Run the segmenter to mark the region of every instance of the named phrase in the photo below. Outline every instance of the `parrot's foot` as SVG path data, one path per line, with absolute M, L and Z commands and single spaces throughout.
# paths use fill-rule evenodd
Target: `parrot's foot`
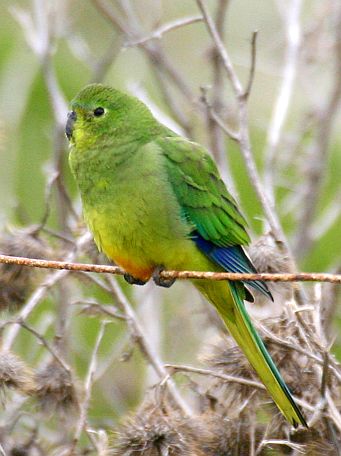
M 126 272 L 123 276 L 126 281 L 130 284 L 135 285 L 144 285 L 148 282 L 138 279 L 127 273 Z
M 155 284 L 162 287 L 168 288 L 172 286 L 176 280 L 175 278 L 170 279 L 166 279 L 161 277 L 160 274 L 164 269 L 163 267 L 159 266 L 154 270 L 152 277 Z

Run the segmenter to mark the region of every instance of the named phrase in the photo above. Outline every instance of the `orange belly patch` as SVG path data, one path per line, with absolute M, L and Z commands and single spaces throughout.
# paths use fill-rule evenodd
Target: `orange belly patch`
M 145 281 L 149 280 L 155 268 L 151 266 L 149 267 L 138 265 L 130 260 L 125 258 L 119 257 L 115 257 L 114 260 L 116 264 L 117 264 L 124 269 L 124 270 L 135 278 Z

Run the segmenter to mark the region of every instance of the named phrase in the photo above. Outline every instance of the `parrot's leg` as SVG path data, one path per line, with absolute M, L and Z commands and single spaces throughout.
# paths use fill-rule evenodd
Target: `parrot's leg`
M 127 273 L 124 273 L 123 277 L 129 284 L 136 285 L 144 285 L 148 282 L 139 279 Z
M 154 271 L 152 277 L 155 284 L 162 287 L 168 288 L 172 286 L 176 280 L 175 278 L 170 279 L 166 279 L 161 277 L 160 274 L 164 269 L 162 266 L 158 266 Z

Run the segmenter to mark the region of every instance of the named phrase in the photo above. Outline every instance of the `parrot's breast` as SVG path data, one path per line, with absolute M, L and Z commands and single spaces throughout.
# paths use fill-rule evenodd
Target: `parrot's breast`
M 149 151 L 145 153 L 139 153 L 118 169 L 110 169 L 110 173 L 102 171 L 98 177 L 91 175 L 91 185 L 87 185 L 86 191 L 82 192 L 82 196 L 85 219 L 93 235 L 98 248 L 105 253 L 107 257 L 123 268 L 133 276 L 142 280 L 149 279 L 154 269 L 158 266 L 175 269 L 181 263 L 185 262 L 190 250 L 196 247 L 189 237 L 192 228 L 181 216 L 181 208 L 175 196 L 162 162 L 162 158 L 158 155 L 157 151 Z

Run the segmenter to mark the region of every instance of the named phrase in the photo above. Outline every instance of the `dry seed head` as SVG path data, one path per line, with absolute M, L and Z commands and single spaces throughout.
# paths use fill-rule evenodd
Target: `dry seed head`
M 16 311 L 18 307 L 23 304 L 27 296 L 32 290 L 36 278 L 39 274 L 35 268 L 13 265 L 0 264 L 0 310 L 5 309 L 12 311 Z M 51 255 L 48 246 L 34 235 L 34 227 L 26 229 L 12 229 L 1 235 L 0 242 L 0 253 L 5 255 L 18 256 L 32 258 L 47 258 Z
M 157 456 L 165 454 L 172 456 L 195 456 L 190 451 L 190 443 L 192 443 L 192 436 L 188 436 L 188 428 L 184 419 L 179 416 L 176 412 L 170 409 L 166 411 L 158 405 L 149 403 L 142 406 L 138 412 L 133 416 L 129 417 L 116 433 L 112 455 L 121 456 Z M 201 452 L 196 455 L 201 456 Z
M 307 430 L 299 432 L 293 435 L 293 441 L 303 445 L 304 455 L 309 456 L 333 456 L 339 453 L 338 449 L 340 448 L 341 442 L 341 438 L 338 431 L 334 432 L 335 431 L 330 432 L 335 425 L 331 423 L 327 424 L 325 419 L 323 422 L 319 422 L 313 429 L 311 428 Z
M 41 448 L 40 447 L 33 443 L 27 443 L 29 444 L 17 445 L 14 446 L 10 449 L 9 456 L 41 456 L 45 454 Z
M 4 351 L 0 351 L 0 388 L 3 390 L 10 388 L 14 389 L 23 394 L 33 394 L 35 391 L 36 385 L 35 385 L 33 372 L 31 370 L 19 357 L 14 354 L 10 352 Z
M 41 405 L 43 412 L 52 413 L 56 412 L 67 415 L 76 410 L 78 405 L 77 392 L 72 377 L 57 361 L 54 360 L 46 365 L 41 371 L 37 373 L 36 378 L 37 387 L 36 391 L 36 395 Z
M 289 259 L 280 251 L 273 238 L 269 235 L 262 236 L 255 242 L 250 245 L 248 252 L 258 273 L 282 273 L 291 272 Z M 278 313 L 280 313 L 284 302 L 290 300 L 292 297 L 292 284 L 288 283 L 277 283 L 267 282 L 267 285 L 274 298 L 275 304 L 279 304 Z M 261 293 L 253 289 L 251 290 L 255 300 L 255 304 L 259 306 L 274 306 L 269 299 Z
M 118 456 L 159 456 L 164 454 L 171 456 L 223 456 L 235 454 L 249 454 L 250 448 L 250 425 L 248 421 L 229 420 L 220 415 L 213 413 L 207 413 L 189 418 L 180 417 L 176 412 L 167 413 L 155 404 L 153 408 L 146 408 L 142 407 L 135 416 L 130 417 L 117 433 L 112 454 Z M 255 442 L 258 443 L 264 431 L 263 427 L 255 430 Z
M 245 356 L 236 344 L 232 337 L 224 335 L 218 339 L 216 343 L 211 346 L 211 352 L 201 356 L 202 361 L 209 365 L 210 368 L 218 373 L 255 381 L 259 380 Z M 217 405 L 217 409 L 222 414 L 232 419 L 236 417 L 239 413 L 238 411 L 244 402 L 252 399 L 252 406 L 253 410 L 262 400 L 267 397 L 265 392 L 252 386 L 236 383 L 228 382 L 222 379 L 211 377 L 207 387 L 207 393 L 212 397 L 216 399 Z
M 207 456 L 245 455 L 250 454 L 250 423 L 246 420 L 242 420 L 238 419 L 234 420 L 226 419 L 222 415 L 213 413 L 205 413 L 197 418 L 195 425 L 198 430 L 196 443 L 202 453 Z M 257 446 L 263 434 L 260 429 L 255 428 L 255 445 Z

